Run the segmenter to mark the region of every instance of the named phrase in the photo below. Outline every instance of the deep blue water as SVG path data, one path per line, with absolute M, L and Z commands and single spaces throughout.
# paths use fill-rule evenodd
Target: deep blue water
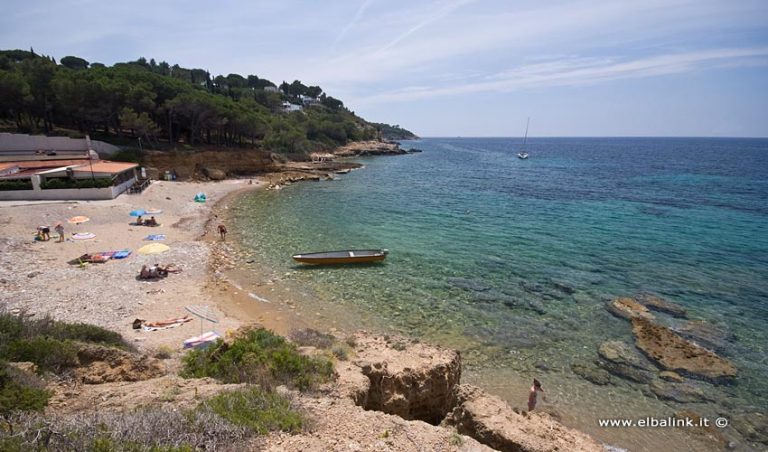
M 236 217 L 238 226 L 253 231 L 244 241 L 264 263 L 280 272 L 295 272 L 295 279 L 328 303 L 349 304 L 367 310 L 405 333 L 462 348 L 468 365 L 482 368 L 503 365 L 521 372 L 556 367 L 568 374 L 568 363 L 594 360 L 598 344 L 610 338 L 633 342 L 629 324 L 608 314 L 603 305 L 612 298 L 650 292 L 688 308 L 690 316 L 724 332 L 719 349 L 741 369 L 736 386 L 715 389 L 739 404 L 767 407 L 768 289 L 768 139 L 633 138 L 530 138 L 526 147 L 531 159 L 518 160 L 519 139 L 432 138 L 402 144 L 424 150 L 421 154 L 360 159 L 367 167 L 339 177 L 337 181 L 297 184 L 277 192 L 257 192 L 239 201 Z M 391 254 L 383 266 L 300 271 L 289 258 L 296 252 L 375 247 L 388 248 Z M 681 328 L 683 320 L 662 318 L 668 325 Z

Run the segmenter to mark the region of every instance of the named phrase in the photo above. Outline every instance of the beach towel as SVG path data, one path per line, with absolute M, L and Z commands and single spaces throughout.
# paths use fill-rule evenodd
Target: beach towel
M 144 240 L 155 241 L 165 240 L 166 239 L 166 235 L 164 234 L 151 234 L 153 235 L 148 235 L 148 236 L 144 238 Z
M 122 259 L 126 258 L 131 255 L 131 250 L 127 249 L 119 251 L 118 251 L 113 255 L 113 259 Z
M 213 331 L 209 331 L 199 336 L 196 336 L 188 339 L 183 342 L 183 348 L 203 348 L 209 345 L 222 336 Z

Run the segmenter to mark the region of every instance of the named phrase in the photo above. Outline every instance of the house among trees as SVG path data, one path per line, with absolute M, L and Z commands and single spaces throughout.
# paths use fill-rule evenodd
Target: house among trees
M 138 164 L 101 160 L 92 147 L 112 147 L 106 143 L 92 142 L 88 139 L 77 140 L 61 137 L 43 137 L 2 133 L 0 137 L 0 200 L 90 200 L 113 199 L 133 185 L 138 179 Z

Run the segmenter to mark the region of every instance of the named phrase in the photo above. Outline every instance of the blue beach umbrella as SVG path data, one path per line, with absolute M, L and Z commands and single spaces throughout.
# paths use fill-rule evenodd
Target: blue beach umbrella
M 144 216 L 146 213 L 147 212 L 143 209 L 138 209 L 130 212 L 129 215 L 135 217 Z

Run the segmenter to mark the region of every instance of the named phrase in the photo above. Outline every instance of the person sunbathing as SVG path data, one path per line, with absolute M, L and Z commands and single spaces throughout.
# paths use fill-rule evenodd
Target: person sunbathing
M 150 270 L 146 265 L 142 265 L 139 276 L 140 279 L 151 279 L 153 278 L 152 274 Z
M 136 225 L 140 225 L 138 226 L 144 225 L 144 221 L 141 216 L 138 216 L 136 220 Z
M 158 226 L 158 224 L 154 216 L 153 215 L 150 219 L 146 220 L 147 221 L 143 224 L 146 226 L 155 227 L 153 226 Z

